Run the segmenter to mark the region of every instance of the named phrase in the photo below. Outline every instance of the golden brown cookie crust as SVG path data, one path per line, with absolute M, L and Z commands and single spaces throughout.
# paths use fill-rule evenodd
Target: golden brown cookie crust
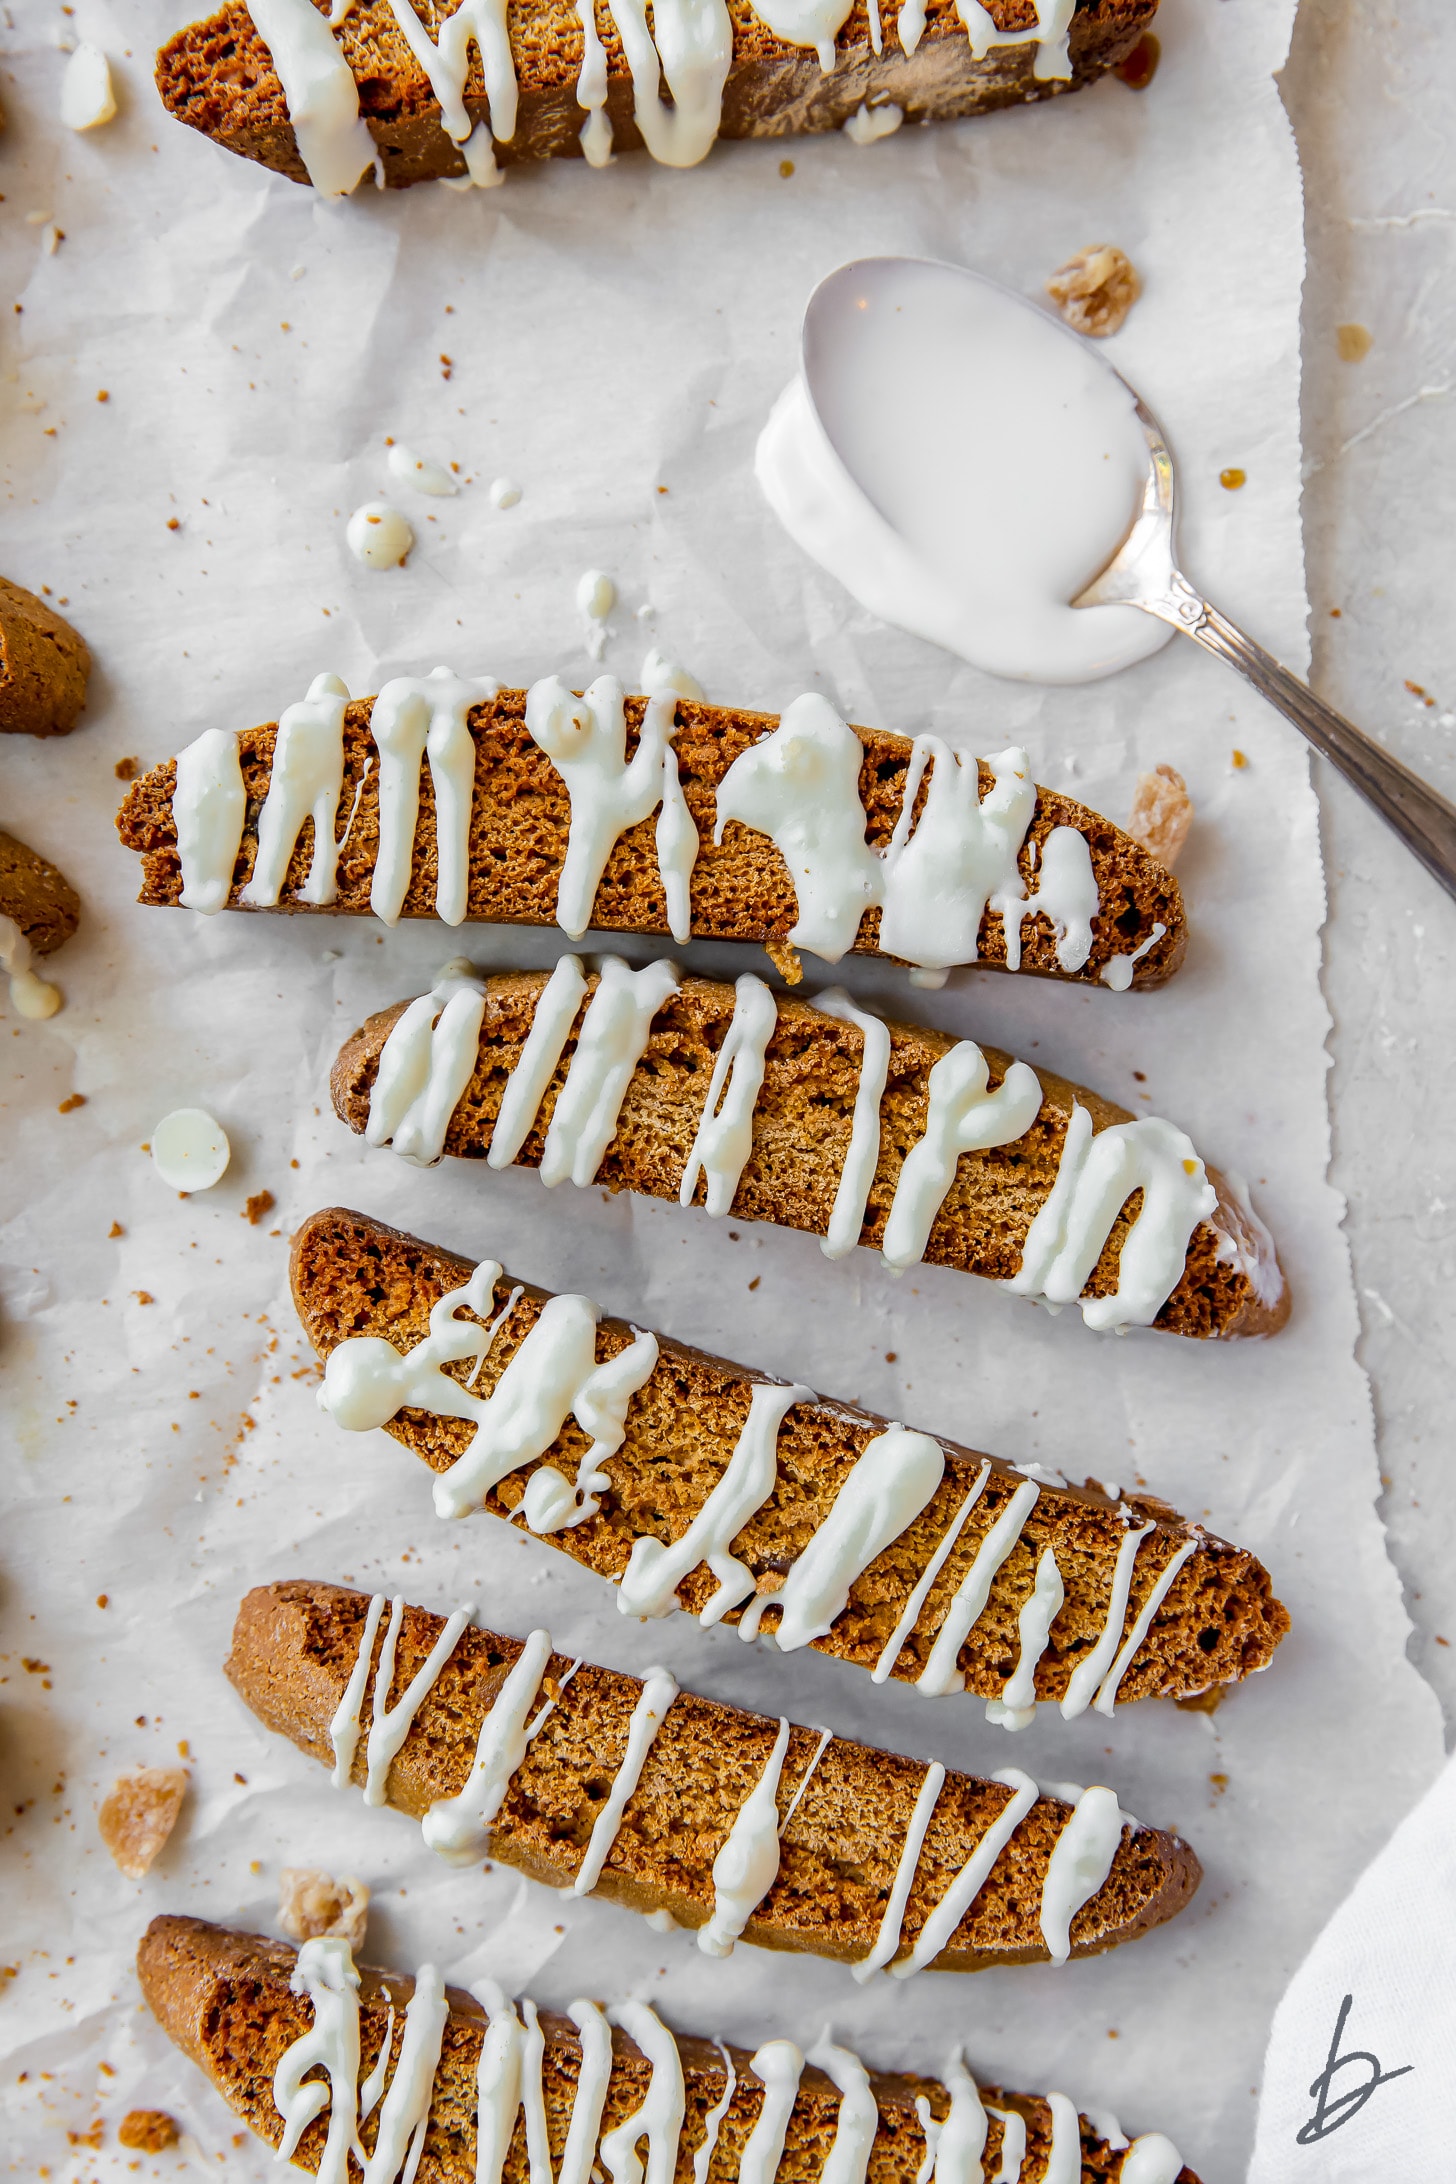
M 50 955 L 75 933 L 81 906 L 78 894 L 60 870 L 37 852 L 10 835 L 0 832 L 0 914 L 14 919 L 35 955 Z
M 85 701 L 91 655 L 78 633 L 47 603 L 9 580 L 0 577 L 0 732 L 48 736 L 69 733 L 75 726 Z

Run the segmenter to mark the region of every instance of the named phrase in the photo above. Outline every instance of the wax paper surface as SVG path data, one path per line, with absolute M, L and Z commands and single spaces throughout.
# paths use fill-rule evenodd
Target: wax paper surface
M 814 280 L 852 254 L 909 250 L 966 262 L 1029 293 L 1082 244 L 1116 241 L 1141 269 L 1145 294 L 1108 352 L 1163 416 L 1181 466 L 1185 563 L 1216 600 L 1294 663 L 1304 656 L 1298 440 L 1300 177 L 1274 81 L 1293 13 L 1286 0 L 1168 1 L 1157 82 L 856 147 L 842 138 L 722 148 L 698 171 L 559 165 L 470 198 L 431 188 L 329 208 L 170 123 L 150 88 L 150 51 L 183 17 L 157 0 L 63 14 L 30 0 L 5 29 L 4 346 L 5 573 L 63 599 L 97 657 L 86 723 L 69 742 L 0 749 L 3 822 L 63 865 L 85 896 L 85 925 L 54 966 L 67 1006 L 45 1026 L 5 1018 L 0 1381 L 5 1420 L 5 1935 L 0 2067 L 14 2173 L 76 2179 L 133 2174 L 114 2125 L 135 2104 L 171 2109 L 205 2173 L 262 2178 L 269 2163 L 140 2006 L 131 1957 L 147 1918 L 168 1909 L 274 1931 L 281 1865 L 359 1873 L 376 1892 L 368 1955 L 403 1970 L 428 1957 L 562 2005 L 578 1994 L 648 1998 L 674 2026 L 746 2042 L 833 2030 L 880 2067 L 934 2068 L 954 2038 L 979 2074 L 1170 2132 L 1208 2183 L 1243 2172 L 1267 2020 L 1311 1934 L 1441 1761 L 1437 1706 L 1405 1658 L 1406 1621 L 1373 1506 L 1378 1476 L 1338 1199 L 1328 1187 L 1318 819 L 1302 747 L 1225 672 L 1186 644 L 1085 692 L 1003 685 L 874 623 L 797 555 L 755 492 L 751 448 L 794 363 L 799 314 Z M 442 662 L 512 682 L 590 672 L 574 589 L 590 565 L 619 586 L 605 664 L 632 684 L 650 642 L 687 664 L 714 698 L 773 710 L 817 687 L 851 717 L 991 750 L 1024 741 L 1039 778 L 1121 818 L 1140 770 L 1166 760 L 1184 771 L 1199 811 L 1181 869 L 1194 931 L 1185 970 L 1165 992 L 1123 996 L 969 973 L 909 1002 L 901 974 L 861 962 L 842 974 L 859 997 L 1016 1051 L 1187 1128 L 1208 1159 L 1243 1176 L 1277 1239 L 1296 1302 L 1288 1330 L 1264 1345 L 1101 1338 L 949 1272 L 890 1279 L 868 1254 L 830 1265 L 812 1240 L 449 1164 L 423 1175 L 361 1145 L 331 1115 L 326 1072 L 342 1037 L 461 948 L 484 966 L 551 961 L 557 936 L 143 910 L 111 827 L 118 760 L 164 758 L 207 727 L 271 719 L 326 668 L 359 693 Z M 347 1438 L 323 1416 L 286 1287 L 288 1231 L 326 1203 L 344 1203 L 711 1348 L 1008 1456 L 1150 1487 L 1264 1557 L 1296 1624 L 1272 1669 L 1211 1716 L 1150 1705 L 1006 1736 L 970 1701 L 927 1702 L 806 1653 L 782 1659 L 680 1620 L 641 1626 L 551 1547 L 486 1520 L 438 1524 L 424 1469 L 382 1434 Z M 292 1574 L 359 1583 L 517 1632 L 547 1622 L 562 1648 L 627 1669 L 666 1659 L 684 1684 L 958 1765 L 1112 1783 L 1128 1810 L 1186 1832 L 1206 1865 L 1203 1892 L 1177 1923 L 1104 1961 L 858 1988 L 839 1967 L 742 1950 L 720 1965 L 623 1911 L 436 1864 L 407 1820 L 366 1809 L 249 1716 L 220 1673 L 236 1603 L 248 1585 Z M 182 1749 L 192 1785 L 177 1836 L 145 1882 L 125 1881 L 98 1842 L 94 1809 L 117 1771 Z M 368 572 L 343 547 L 348 512 L 387 487 L 386 435 L 462 468 L 457 499 L 392 492 L 419 534 L 404 570 Z M 179 1201 L 141 1150 L 162 1113 L 198 1102 L 225 1122 L 235 1157 L 215 1191 Z M 57 121 L 62 29 L 106 46 L 122 93 L 117 122 L 75 139 Z M 971 386 L 946 432 L 1035 434 L 1012 386 Z M 756 952 L 693 948 L 695 969 L 764 968 Z M 524 488 L 508 511 L 486 493 L 501 474 Z

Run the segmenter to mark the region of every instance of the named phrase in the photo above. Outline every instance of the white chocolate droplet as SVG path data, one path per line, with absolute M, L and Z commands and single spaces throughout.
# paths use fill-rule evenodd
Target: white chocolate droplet
M 396 443 L 388 449 L 387 463 L 391 476 L 399 483 L 413 487 L 420 492 L 433 497 L 454 496 L 458 491 L 457 482 L 445 466 L 428 458 L 419 456 L 406 446 Z
M 349 518 L 346 530 L 346 542 L 357 559 L 371 568 L 386 569 L 401 565 L 414 545 L 414 533 L 406 518 L 397 510 L 382 502 L 370 502 L 360 507 Z
M 592 621 L 604 621 L 615 605 L 617 596 L 616 587 L 611 577 L 599 569 L 588 569 L 579 579 L 576 594 L 576 603 L 579 611 Z
M 61 80 L 60 111 L 63 124 L 80 133 L 108 122 L 116 115 L 116 104 L 108 60 L 104 52 L 87 40 L 79 44 L 69 58 Z
M 499 509 L 506 509 L 514 506 L 522 499 L 522 488 L 511 479 L 503 476 L 494 480 L 489 489 L 489 497 L 493 506 Z
M 904 119 L 904 111 L 898 104 L 890 103 L 872 107 L 865 101 L 845 120 L 842 133 L 858 146 L 868 146 L 897 131 Z
M 153 1129 L 151 1145 L 154 1164 L 163 1181 L 178 1191 L 195 1192 L 213 1187 L 225 1173 L 230 1159 L 230 1145 L 225 1132 L 213 1117 L 201 1108 L 183 1108 L 169 1113 Z

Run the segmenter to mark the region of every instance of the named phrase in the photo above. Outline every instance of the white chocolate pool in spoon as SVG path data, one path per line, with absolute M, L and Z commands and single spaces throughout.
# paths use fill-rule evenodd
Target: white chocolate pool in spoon
M 817 287 L 805 314 L 801 370 L 777 404 L 758 442 L 756 469 L 761 488 L 794 540 L 875 614 L 1001 677 L 1074 684 L 1104 676 L 1155 652 L 1172 632 L 1129 606 L 1073 609 L 1069 603 L 1116 553 L 1140 505 L 1149 456 L 1130 390 L 1086 342 L 1028 301 L 964 269 L 919 259 L 873 258 L 842 266 Z

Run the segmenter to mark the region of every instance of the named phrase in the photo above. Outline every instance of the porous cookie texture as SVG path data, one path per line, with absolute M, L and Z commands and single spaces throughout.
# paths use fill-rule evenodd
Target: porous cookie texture
M 273 2075 L 283 2054 L 313 2027 L 312 2004 L 289 1989 L 297 1957 L 289 1946 L 180 1915 L 154 1919 L 138 1947 L 138 1974 L 145 1998 L 166 2033 L 205 2073 L 229 2105 L 260 2137 L 276 2147 L 284 2125 L 273 2101 Z M 477 2073 L 487 2019 L 474 1997 L 449 1987 L 449 2009 L 415 2184 L 475 2184 Z M 924 2161 L 926 2139 L 917 2099 L 940 2121 L 949 2108 L 945 2088 L 935 2079 L 870 2072 L 870 2084 L 878 2111 L 865 2184 L 912 2184 Z M 789 2119 L 775 2184 L 818 2184 L 837 2123 L 841 2097 L 826 2075 L 811 2063 L 804 2070 Z M 710 2039 L 674 2036 L 683 2070 L 685 2107 L 674 2184 L 687 2184 L 711 2114 L 722 2102 L 728 2085 L 723 2051 Z M 542 2087 L 552 2168 L 564 2152 L 583 2052 L 576 2028 L 567 2018 L 542 2010 Z M 726 2049 L 737 2079 L 702 2184 L 732 2184 L 766 2093 L 746 2050 Z M 392 2056 L 397 2062 L 413 1980 L 360 1967 L 361 2072 L 372 2070 L 383 2048 L 393 2006 Z M 612 2033 L 612 2066 L 600 2128 L 603 2135 L 641 2109 L 652 2067 L 630 2036 L 618 2028 Z M 1052 2111 L 1042 2099 L 982 2087 L 985 2106 L 1022 2117 L 1028 2136 L 1022 2176 L 1045 2176 L 1052 2135 Z M 1125 2158 L 1086 2116 L 1080 2118 L 1079 2184 L 1114 2184 Z M 505 2157 L 502 2184 L 528 2184 L 530 2170 L 523 2126 L 518 2116 Z M 294 2159 L 301 2168 L 317 2171 L 329 2126 L 326 2112 L 306 2127 Z M 992 2112 L 982 2166 L 987 2180 L 999 2173 L 1004 2123 Z M 373 2149 L 378 2110 L 361 2128 L 366 2150 Z M 1175 2184 L 1199 2184 L 1185 2165 Z
M 82 907 L 77 892 L 61 871 L 37 852 L 10 835 L 0 831 L 0 915 L 13 919 L 35 955 L 50 955 L 75 933 Z
M 779 1875 L 743 1929 L 746 1942 L 856 1962 L 874 1949 L 925 1770 L 922 1761 L 838 1738 L 830 1742 L 782 1833 Z M 679 1691 L 656 1736 L 594 1892 L 644 1914 L 665 1911 L 683 1928 L 704 1926 L 714 1908 L 713 1863 L 774 1751 L 778 1721 Z M 643 1688 L 638 1679 L 585 1663 L 574 1670 L 568 1657 L 553 1654 L 546 1673 L 560 1696 L 528 1747 L 491 1829 L 489 1855 L 556 1889 L 572 1884 L 627 1742 L 628 1725 Z M 329 1732 L 360 1650 L 369 1596 L 319 1581 L 292 1580 L 254 1589 L 242 1602 L 225 1671 L 255 1715 L 318 1761 L 335 1763 Z M 522 1641 L 470 1626 L 462 1634 L 387 1773 L 386 1800 L 417 1820 L 438 1800 L 458 1796 L 468 1779 L 480 1730 L 522 1650 Z M 1049 1858 L 1072 1807 L 1050 1794 L 1032 1805 L 934 1967 L 952 1972 L 1047 1960 L 1037 1912 Z M 1201 1871 L 1193 1851 L 1175 1835 L 1128 1822 L 1105 1883 L 1072 1919 L 1072 1955 L 1099 1954 L 1175 1916 L 1193 1895 Z M 895 1957 L 909 1956 L 930 1913 L 1014 1792 L 1002 1782 L 953 1773 L 946 1776 L 915 1871 Z M 388 1700 L 396 1703 L 439 1640 L 445 1618 L 411 1606 L 404 1613 Z M 779 1781 L 777 1807 L 785 1814 L 820 1740 L 814 1729 L 794 1728 Z M 351 1778 L 362 1785 L 367 1762 L 361 1741 Z M 377 1660 L 363 1701 L 373 1708 Z
M 626 1410 L 624 1443 L 606 1465 L 610 1483 L 597 1515 L 548 1537 L 553 1544 L 607 1580 L 621 1580 L 637 1538 L 679 1539 L 722 1477 L 761 1375 L 660 1336 L 659 1363 Z M 1134 1618 L 1177 1552 L 1196 1541 L 1121 1680 L 1119 1702 L 1154 1696 L 1182 1697 L 1238 1681 L 1268 1664 L 1290 1621 L 1256 1558 L 1191 1524 L 1152 1496 L 1133 1492 L 1126 1501 L 1139 1520 L 1157 1526 L 1136 1559 L 1128 1616 Z M 1046 1483 L 956 1660 L 968 1691 L 987 1700 L 999 1696 L 1020 1655 L 1018 1618 L 1045 1549 L 1054 1549 L 1067 1594 L 1035 1673 L 1037 1699 L 1062 1699 L 1078 1662 L 1095 1646 L 1105 1624 L 1125 1518 L 1103 1490 Z M 292 1294 L 309 1339 L 324 1357 L 349 1336 L 383 1336 L 402 1352 L 428 1335 L 431 1308 L 470 1277 L 471 1263 L 354 1212 L 328 1208 L 302 1225 L 292 1247 Z M 932 1556 L 985 1461 L 993 1467 L 973 1517 L 940 1571 L 890 1673 L 911 1683 L 925 1670 L 937 1631 L 981 1541 L 1026 1479 L 1010 1466 L 941 1439 L 947 1465 L 940 1487 L 919 1515 L 851 1585 L 847 1606 L 815 1648 L 871 1671 L 876 1666 Z M 860 1453 L 886 1423 L 855 1407 L 817 1398 L 792 1405 L 779 1432 L 774 1491 L 730 1544 L 763 1592 L 779 1584 L 827 1515 Z M 464 1454 L 474 1430 L 469 1422 L 405 1409 L 385 1429 L 439 1474 Z M 489 1393 L 539 1315 L 548 1293 L 527 1286 L 477 1371 L 476 1392 Z M 513 1472 L 487 1497 L 485 1508 L 503 1519 L 518 1509 L 534 1464 Z M 589 1443 L 571 1419 L 541 1460 L 572 1472 Z M 677 1589 L 682 1608 L 699 1614 L 716 1588 L 715 1576 L 702 1564 Z M 601 1320 L 597 1355 L 613 1357 L 634 1338 L 625 1322 Z M 498 1310 L 517 1284 L 504 1274 L 495 1289 Z
M 753 1142 L 729 1210 L 737 1217 L 825 1236 L 850 1147 L 864 1049 L 862 1032 L 800 1000 L 780 999 L 753 1118 Z M 735 1013 L 735 988 L 689 976 L 663 1001 L 621 1103 L 616 1129 L 592 1180 L 601 1187 L 676 1200 L 703 1113 L 716 1057 Z M 1029 1129 L 1009 1143 L 961 1156 L 924 1248 L 924 1260 L 998 1281 L 1017 1275 L 1032 1221 L 1053 1192 L 1074 1106 L 1089 1113 L 1094 1131 L 1135 1119 L 1125 1109 L 1053 1074 L 1037 1062 L 1042 1104 Z M 1288 1319 L 1289 1299 L 1267 1232 L 1257 1231 L 1234 1192 L 1210 1171 L 1219 1200 L 1213 1216 L 1193 1228 L 1180 1277 L 1152 1323 L 1167 1332 L 1203 1339 L 1269 1334 Z M 447 1155 L 484 1161 L 507 1080 L 519 1061 L 548 974 L 522 971 L 489 976 L 476 1067 L 450 1118 L 443 1149 Z M 859 1243 L 874 1249 L 882 1244 L 901 1168 L 927 1127 L 930 1070 L 958 1043 L 951 1035 L 889 1020 L 891 1052 L 880 1112 L 880 1142 Z M 368 1019 L 340 1050 L 330 1078 L 335 1111 L 356 1133 L 365 1131 L 381 1048 L 409 1003 L 402 1002 Z M 1081 1294 L 1092 1299 L 1117 1293 L 1122 1248 L 1144 1199 L 1138 1191 L 1118 1215 Z M 537 1167 L 577 1041 L 569 1037 L 514 1164 Z M 993 1090 L 1010 1068 L 1011 1057 L 985 1046 Z
M 572 813 L 565 782 L 526 728 L 526 691 L 507 688 L 468 712 L 476 752 L 468 853 L 468 921 L 552 926 Z M 683 794 L 700 842 L 690 890 L 694 937 L 773 944 L 782 959 L 799 910 L 790 870 L 768 835 L 729 820 L 721 844 L 714 843 L 717 789 L 734 760 L 778 725 L 778 717 L 678 699 L 673 742 Z M 1143 949 L 1130 980 L 1138 989 L 1159 985 L 1176 970 L 1186 950 L 1186 917 L 1176 880 L 1126 833 L 1088 808 L 1043 786 L 1017 863 L 1022 886 L 1034 895 L 1044 842 L 1056 826 L 1075 827 L 1087 841 L 1100 902 L 1086 964 L 1071 974 L 1058 963 L 1056 928 L 1044 912 L 1023 921 L 1023 970 L 1094 985 L 1108 962 Z M 293 914 L 367 915 L 379 846 L 380 773 L 370 732 L 371 698 L 351 702 L 344 716 L 344 769 L 338 827 L 349 834 L 337 864 L 338 901 L 321 909 L 296 900 L 312 858 L 313 821 L 304 821 L 277 906 Z M 664 935 L 670 930 L 655 843 L 654 814 L 622 833 L 606 863 L 590 918 L 596 930 Z M 183 885 L 172 806 L 177 763 L 170 759 L 131 784 L 118 816 L 120 839 L 144 860 L 140 902 L 177 905 Z M 865 751 L 858 784 L 870 846 L 885 849 L 900 814 L 912 751 L 909 737 L 857 727 Z M 256 863 L 259 818 L 271 778 L 276 724 L 243 730 L 238 743 L 248 810 L 229 902 L 235 909 Z M 433 783 L 425 766 L 404 917 L 434 918 L 438 877 Z M 1003 917 L 989 909 L 980 924 L 977 962 L 1006 967 Z M 871 906 L 862 917 L 854 950 L 877 953 L 881 911 Z M 648 700 L 627 697 L 627 756 L 635 751 Z M 983 796 L 994 779 L 984 764 L 979 773 Z
M 90 664 L 88 648 L 75 630 L 43 600 L 9 580 L 0 577 L 0 732 L 48 736 L 71 732 L 84 705 Z
M 781 41 L 745 0 L 728 0 L 734 54 L 723 92 L 721 135 L 726 138 L 777 137 L 839 128 L 865 99 L 899 103 L 910 122 L 961 117 L 1068 91 L 1117 66 L 1155 16 L 1157 0 L 1078 0 L 1069 31 L 1070 81 L 1037 79 L 1035 43 L 995 49 L 976 61 L 954 0 L 927 0 L 924 31 L 913 56 L 899 47 L 899 0 L 883 0 L 883 52 L 874 54 L 865 0 L 857 0 L 836 39 L 837 66 L 825 76 L 813 49 Z M 157 54 L 156 83 L 168 112 L 227 148 L 303 183 L 308 181 L 271 56 L 240 0 L 177 33 Z M 441 129 L 441 109 L 386 0 L 360 0 L 336 33 L 358 86 L 360 111 L 378 148 L 385 182 L 394 187 L 467 172 L 459 149 Z M 493 146 L 500 165 L 553 156 L 580 157 L 584 112 L 575 95 L 583 61 L 583 32 L 572 0 L 518 0 L 509 13 L 509 38 L 519 85 L 518 123 L 511 138 Z M 640 148 L 630 73 L 609 5 L 600 5 L 595 20 L 607 61 L 607 108 L 616 150 Z M 1002 30 L 1035 30 L 1039 15 L 1035 0 L 990 0 L 990 13 Z M 474 121 L 488 117 L 480 59 L 472 52 L 464 106 Z M 433 33 L 451 10 L 435 4 L 428 12 Z

